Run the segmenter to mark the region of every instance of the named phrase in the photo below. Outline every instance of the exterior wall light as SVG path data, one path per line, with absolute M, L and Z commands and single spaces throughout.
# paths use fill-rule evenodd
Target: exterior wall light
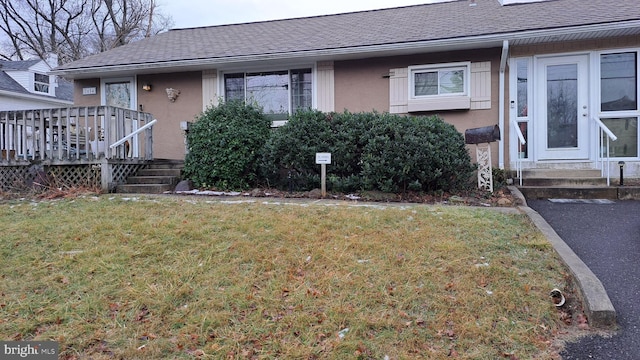
M 145 83 L 142 87 L 143 90 L 147 91 L 151 91 L 152 87 L 149 83 Z

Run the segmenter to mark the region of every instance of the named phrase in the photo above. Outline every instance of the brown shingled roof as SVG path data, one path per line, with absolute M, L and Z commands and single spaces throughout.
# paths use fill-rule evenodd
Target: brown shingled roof
M 477 6 L 471 6 L 468 0 L 341 14 L 240 24 L 182 29 L 173 30 L 58 67 L 56 71 L 71 73 L 77 70 L 100 67 L 137 66 L 153 66 L 160 63 L 194 60 L 235 59 L 250 56 L 285 56 L 291 54 L 319 51 L 336 51 L 374 46 L 395 45 L 478 37 L 505 34 L 505 36 L 534 30 L 553 29 L 640 20 L 640 7 L 637 0 L 559 0 L 503 6 L 496 0 L 476 0 Z

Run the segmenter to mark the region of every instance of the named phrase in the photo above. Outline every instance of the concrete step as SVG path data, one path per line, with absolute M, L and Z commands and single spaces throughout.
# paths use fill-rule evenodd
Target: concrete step
M 148 168 L 153 169 L 183 169 L 184 167 L 184 161 L 182 160 L 155 160 L 155 161 L 149 164 Z
M 121 193 L 148 193 L 152 194 L 163 193 L 168 191 L 172 191 L 175 186 L 180 180 L 182 168 L 184 167 L 184 160 L 155 160 L 149 164 L 147 168 L 139 170 L 135 175 L 128 177 L 126 184 L 121 184 L 116 187 L 116 192 Z
M 181 169 L 171 168 L 146 168 L 148 169 L 143 169 L 139 170 L 136 174 L 136 176 L 167 176 L 180 177 L 181 175 Z
M 180 178 L 173 176 L 130 176 L 127 180 L 127 184 L 165 184 L 176 185 Z
M 566 179 L 571 178 L 594 178 L 601 177 L 601 171 L 597 169 L 550 169 L 539 168 L 535 169 L 523 169 L 523 179 L 532 178 L 562 178 Z
M 618 190 L 616 187 L 596 186 L 585 186 L 581 187 L 577 186 L 523 186 L 518 188 L 527 199 L 547 199 L 551 198 L 572 199 L 618 199 Z
M 173 189 L 173 185 L 169 184 L 123 184 L 117 186 L 116 191 L 118 193 L 127 193 L 150 194 L 160 194 Z
M 527 177 L 523 176 L 523 185 L 526 186 L 551 187 L 574 187 L 572 186 L 583 187 L 591 186 L 595 187 L 600 186 L 606 187 L 607 183 L 606 178 L 598 177 L 585 177 L 577 178 L 573 177 L 567 178 L 557 178 L 553 177 L 545 178 L 535 178 Z

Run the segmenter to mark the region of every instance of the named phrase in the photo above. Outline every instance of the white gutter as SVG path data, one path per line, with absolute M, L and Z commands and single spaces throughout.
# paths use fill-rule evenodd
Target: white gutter
M 467 49 L 497 46 L 505 40 L 513 42 L 518 40 L 535 38 L 556 37 L 599 31 L 626 30 L 633 27 L 640 27 L 640 20 L 605 24 L 600 24 L 554 29 L 537 30 L 518 32 L 423 41 L 349 47 L 336 49 L 322 49 L 266 54 L 261 54 L 185 60 L 174 60 L 122 65 L 98 66 L 52 70 L 51 74 L 67 76 L 72 75 L 90 75 L 94 77 L 109 73 L 129 71 L 133 73 L 139 73 L 143 70 L 174 69 L 184 67 L 209 67 L 224 64 L 259 61 L 304 58 L 314 58 L 358 55 L 364 53 L 404 52 L 408 54 L 428 48 L 434 51 L 456 49 Z
M 4 90 L 0 90 L 0 95 L 21 99 L 36 100 L 53 104 L 73 105 L 73 101 L 70 101 L 44 95 L 31 94 L 25 93 L 21 93 L 10 91 Z
M 499 79 L 499 117 L 500 139 L 499 146 L 499 168 L 504 170 L 505 166 L 505 139 L 504 135 L 505 121 L 505 74 L 507 62 L 509 47 L 509 41 L 504 39 L 503 44 L 500 64 Z

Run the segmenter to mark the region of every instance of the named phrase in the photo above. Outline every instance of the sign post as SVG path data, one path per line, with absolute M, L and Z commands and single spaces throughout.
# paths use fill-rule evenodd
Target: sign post
M 331 164 L 331 153 L 316 153 L 316 164 L 320 164 L 321 166 L 321 188 L 322 198 L 326 197 L 326 166 L 327 164 Z

